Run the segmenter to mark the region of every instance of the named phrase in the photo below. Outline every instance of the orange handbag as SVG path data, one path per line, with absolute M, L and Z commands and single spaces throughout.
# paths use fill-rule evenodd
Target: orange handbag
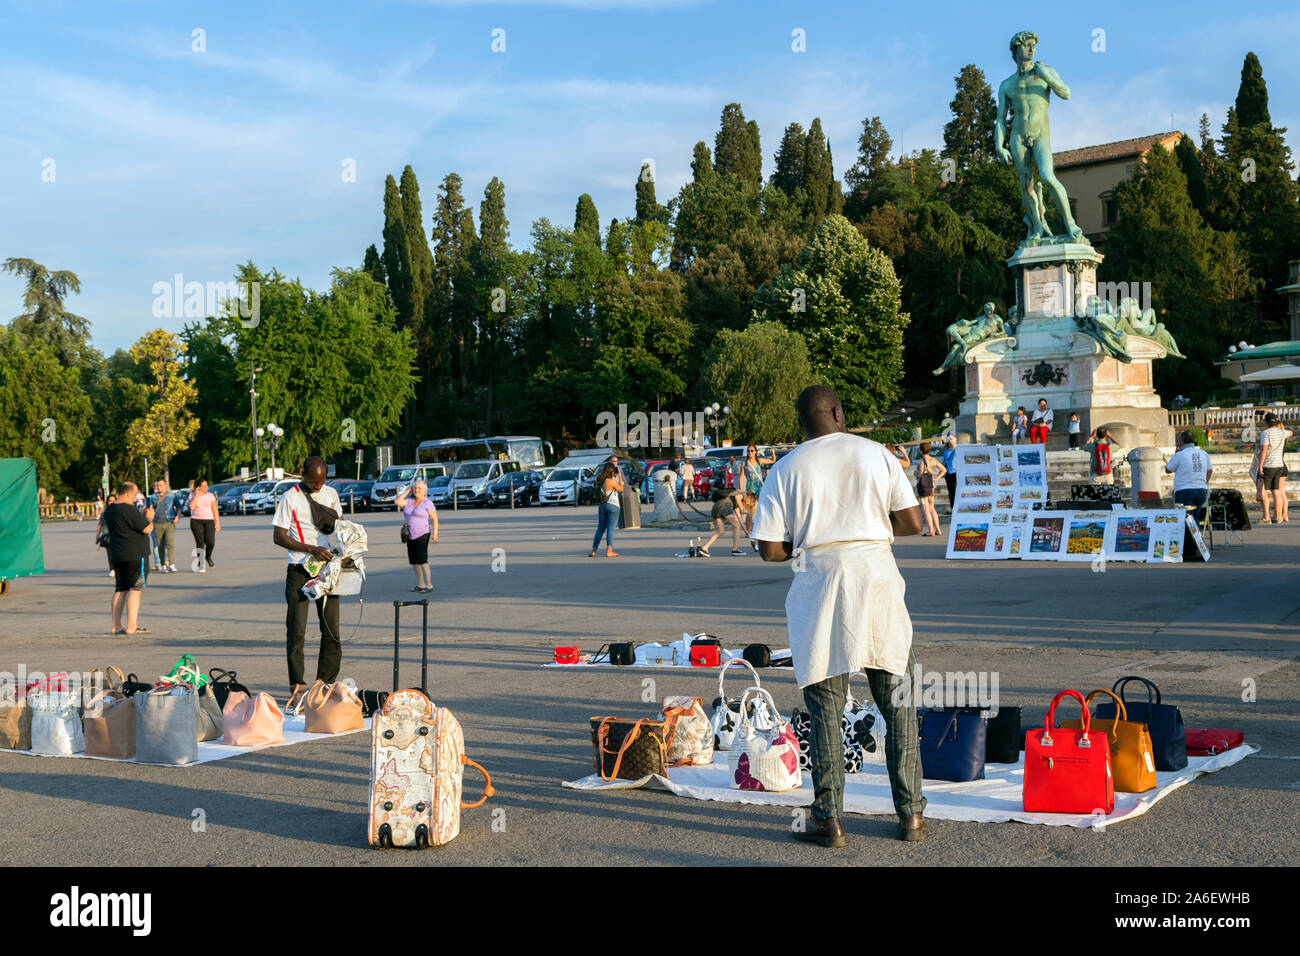
M 269 694 L 262 692 L 253 697 L 240 691 L 230 691 L 223 712 L 224 744 L 239 746 L 256 746 L 282 742 L 284 714 L 279 705 Z
M 1146 723 L 1128 721 L 1124 704 L 1111 690 L 1097 689 L 1087 694 L 1086 703 L 1089 707 L 1098 695 L 1107 695 L 1116 701 L 1117 719 L 1091 718 L 1092 732 L 1104 732 L 1108 737 L 1115 791 L 1141 793 L 1155 788 L 1157 784 L 1152 740 Z M 1063 728 L 1082 729 L 1082 720 L 1072 719 L 1060 722 Z
M 335 734 L 364 728 L 364 720 L 360 698 L 347 685 L 340 681 L 329 684 L 318 679 L 305 696 L 305 730 L 309 733 Z

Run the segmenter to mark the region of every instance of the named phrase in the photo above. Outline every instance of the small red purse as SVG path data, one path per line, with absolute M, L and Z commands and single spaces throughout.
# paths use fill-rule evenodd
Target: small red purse
M 690 662 L 693 666 L 714 667 L 720 665 L 720 647 L 716 645 L 695 645 L 690 648 Z
M 1187 729 L 1186 734 L 1186 751 L 1189 756 L 1214 756 L 1242 745 L 1244 741 L 1244 732 L 1215 728 L 1203 728 L 1199 729 Z
M 554 662 L 558 664 L 575 664 L 579 663 L 580 655 L 580 649 L 577 647 L 569 647 L 557 646 L 553 648 L 554 658 Z
M 1090 715 L 1084 697 L 1077 690 L 1067 689 L 1055 695 L 1047 714 L 1044 729 L 1030 731 L 1026 734 L 1024 761 L 1023 807 L 1026 812 L 1044 812 L 1090 814 L 1097 812 L 1111 813 L 1114 808 L 1114 784 L 1110 761 L 1109 741 L 1106 732 L 1090 731 Z M 1082 709 L 1082 729 L 1071 729 L 1053 726 L 1055 708 L 1066 696 L 1078 699 Z

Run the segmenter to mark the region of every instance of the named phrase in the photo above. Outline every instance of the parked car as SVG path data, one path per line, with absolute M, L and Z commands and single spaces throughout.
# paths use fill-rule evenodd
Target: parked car
M 245 496 L 244 507 L 245 511 L 249 513 L 273 513 L 282 495 L 297 484 L 300 479 L 294 478 L 270 483 L 271 487 L 265 491 L 258 493 L 252 490 Z
M 243 485 L 230 489 L 218 498 L 218 506 L 221 513 L 242 514 L 249 510 L 248 502 L 255 497 L 259 498 L 273 489 L 278 482 L 272 480 L 267 480 L 248 485 Z
M 661 460 L 646 460 L 644 467 L 644 476 L 639 489 L 640 498 L 642 502 L 653 503 L 655 479 L 656 473 L 666 468 L 671 468 L 673 460 L 659 459 Z
M 368 512 L 372 510 L 372 501 L 371 497 L 374 481 L 364 480 L 351 480 L 334 485 L 344 509 L 345 514 L 353 510 Z
M 185 516 L 189 516 L 190 512 L 189 503 L 193 490 L 186 488 L 174 490 L 178 506 L 178 513 Z
M 447 475 L 440 475 L 428 481 L 428 496 L 436 507 L 442 506 L 447 507 L 451 506 L 452 478 Z
M 398 492 L 407 487 L 417 480 L 425 480 L 430 486 L 435 477 L 447 474 L 448 465 L 441 463 L 429 463 L 392 466 L 385 469 L 378 479 L 374 481 L 371 492 L 372 505 L 376 511 L 391 508 L 395 509 L 395 500 Z
M 539 504 L 543 506 L 554 504 L 572 504 L 575 500 L 575 484 L 579 486 L 590 483 L 594 478 L 594 470 L 588 466 L 579 468 L 556 468 L 540 487 L 539 494 Z
M 520 463 L 515 460 L 498 460 L 483 459 L 462 462 L 458 464 L 452 476 L 451 485 L 454 489 L 456 507 L 465 504 L 473 504 L 479 507 L 485 506 L 489 499 L 489 486 L 496 480 L 507 474 L 521 472 Z
M 489 487 L 489 496 L 487 501 L 488 507 L 509 507 L 512 488 L 515 507 L 528 506 L 539 500 L 540 489 L 544 480 L 543 476 L 536 471 L 513 472 L 509 473 L 495 480 Z

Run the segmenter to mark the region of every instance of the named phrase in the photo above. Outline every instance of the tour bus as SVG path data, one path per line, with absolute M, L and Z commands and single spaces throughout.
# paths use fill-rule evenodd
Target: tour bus
M 552 452 L 551 444 L 535 436 L 493 436 L 474 439 L 449 438 L 423 442 L 418 445 L 416 457 L 421 464 L 490 460 L 503 461 L 508 460 L 517 461 L 523 470 L 544 467 L 546 452 Z

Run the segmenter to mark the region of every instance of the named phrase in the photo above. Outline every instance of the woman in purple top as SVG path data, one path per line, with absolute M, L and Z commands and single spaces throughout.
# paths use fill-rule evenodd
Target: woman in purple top
M 395 501 L 396 507 L 404 513 L 404 526 L 409 563 L 413 566 L 418 584 L 409 589 L 414 592 L 432 592 L 431 573 L 428 561 L 429 543 L 438 543 L 438 522 L 435 508 L 427 496 L 427 483 L 423 480 L 418 480 L 399 493 Z M 408 501 L 407 491 L 413 494 Z

